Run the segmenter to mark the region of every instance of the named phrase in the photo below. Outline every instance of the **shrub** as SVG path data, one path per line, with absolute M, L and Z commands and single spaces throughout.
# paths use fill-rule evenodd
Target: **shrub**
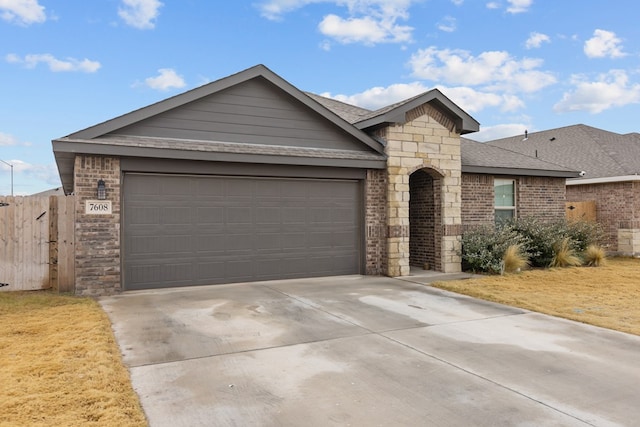
M 544 222 L 535 218 L 522 218 L 512 222 L 511 226 L 516 232 L 520 234 L 529 242 L 527 247 L 523 248 L 529 255 L 530 263 L 532 267 L 546 267 L 550 265 L 556 254 L 554 246 L 557 242 L 561 243 L 563 239 L 568 238 L 568 246 L 578 253 L 584 252 L 589 245 L 596 244 L 602 240 L 603 232 L 600 225 L 583 221 L 568 222 L 564 220 L 549 222 Z
M 579 221 L 570 223 L 564 220 L 551 222 L 544 222 L 538 219 L 529 217 L 503 222 L 496 226 L 488 226 L 477 228 L 465 233 L 462 240 L 462 251 L 463 265 L 465 269 L 480 272 L 498 273 L 507 269 L 503 259 L 509 245 L 519 245 L 521 254 L 529 263 L 533 267 L 547 267 L 558 262 L 562 265 L 569 260 L 569 265 L 576 265 L 571 257 L 564 259 L 565 254 L 576 258 L 576 253 L 586 253 L 587 248 L 591 245 L 596 245 L 602 240 L 603 234 L 602 228 L 598 224 Z
M 586 265 L 596 267 L 606 264 L 606 253 L 604 249 L 600 246 L 593 244 L 587 247 L 583 254 L 584 262 Z
M 582 264 L 581 260 L 576 254 L 574 249 L 571 245 L 571 240 L 569 237 L 565 237 L 554 245 L 554 255 L 549 265 L 551 267 L 559 267 L 578 266 Z
M 485 226 L 476 228 L 465 233 L 462 238 L 462 251 L 461 255 L 466 269 L 476 272 L 501 273 L 503 267 L 503 257 L 508 247 L 512 245 L 524 245 L 525 240 L 508 226 L 495 228 L 493 227 Z
M 524 252 L 521 244 L 517 244 L 515 245 L 510 245 L 506 250 L 503 256 L 503 271 L 509 273 L 517 272 L 529 265 L 528 255 Z
M 604 233 L 601 225 L 593 222 L 580 221 L 566 222 L 566 236 L 570 238 L 576 251 L 581 253 L 586 251 L 589 246 L 593 245 L 597 245 L 604 239 Z

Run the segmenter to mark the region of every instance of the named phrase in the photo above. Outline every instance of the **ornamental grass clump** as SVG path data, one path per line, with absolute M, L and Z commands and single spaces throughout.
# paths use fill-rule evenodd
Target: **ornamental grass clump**
M 524 252 L 521 244 L 516 244 L 514 245 L 510 245 L 506 250 L 503 256 L 503 272 L 510 273 L 520 272 L 524 268 L 528 267 L 529 263 L 528 255 Z
M 577 256 L 574 248 L 572 247 L 570 238 L 566 237 L 554 245 L 554 255 L 550 263 L 549 267 L 563 267 L 578 266 L 582 265 L 581 259 Z
M 587 247 L 583 254 L 584 262 L 585 265 L 593 267 L 597 267 L 602 266 L 606 264 L 606 251 L 600 246 L 593 244 Z

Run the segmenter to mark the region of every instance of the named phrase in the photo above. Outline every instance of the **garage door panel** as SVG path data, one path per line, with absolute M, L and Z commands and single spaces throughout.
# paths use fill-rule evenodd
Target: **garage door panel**
M 342 274 L 356 274 L 360 272 L 361 258 L 360 186 L 358 181 L 261 178 L 207 177 L 166 175 L 126 174 L 123 195 L 123 270 L 126 290 L 171 286 L 182 286 Z

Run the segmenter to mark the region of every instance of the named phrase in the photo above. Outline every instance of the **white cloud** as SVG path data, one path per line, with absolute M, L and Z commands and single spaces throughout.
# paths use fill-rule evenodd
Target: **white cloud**
M 550 42 L 550 38 L 548 35 L 536 32 L 532 32 L 529 37 L 525 43 L 525 46 L 527 49 L 538 48 L 542 45 L 543 41 L 548 43 Z
M 451 0 L 452 3 L 457 6 L 461 6 L 464 2 L 464 0 Z
M 45 184 L 52 187 L 60 186 L 60 180 L 57 167 L 55 163 L 45 164 L 33 164 L 17 159 L 8 159 L 7 162 L 13 165 L 14 179 L 14 191 L 16 195 L 26 195 L 35 193 L 33 181 L 39 181 L 40 185 Z M 9 194 L 11 188 L 9 182 L 0 181 L 0 194 L 4 193 Z M 10 173 L 11 167 L 0 162 L 0 172 Z
M 427 87 L 418 81 L 407 84 L 394 84 L 387 87 L 375 87 L 353 95 L 333 95 L 324 92 L 322 96 L 329 97 L 353 105 L 374 110 L 402 101 L 433 89 L 432 87 Z M 523 107 L 524 103 L 518 98 L 512 95 L 502 95 L 477 91 L 471 88 L 461 87 L 455 87 L 451 88 L 440 86 L 436 88 L 464 110 L 470 113 L 474 113 L 490 107 L 497 107 L 504 111 L 512 111 Z
M 181 88 L 187 85 L 184 80 L 181 76 L 177 74 L 175 70 L 171 69 L 163 68 L 158 70 L 159 74 L 158 76 L 145 79 L 145 84 L 149 87 L 156 90 L 160 90 L 164 91 L 176 88 Z
M 79 60 L 74 58 L 57 59 L 52 54 L 29 54 L 22 58 L 15 54 L 9 54 L 5 56 L 6 62 L 22 64 L 28 68 L 34 68 L 40 63 L 45 63 L 52 72 L 77 72 L 94 73 L 102 66 L 99 62 L 86 59 Z
M 531 6 L 534 0 L 507 0 L 510 5 L 507 9 L 507 12 L 514 14 L 527 12 Z
M 455 18 L 450 16 L 446 16 L 437 24 L 437 28 L 442 31 L 447 32 L 452 32 L 456 31 L 457 27 L 457 22 Z
M 497 2 L 488 2 L 486 5 L 487 8 L 490 9 L 498 9 L 500 8 L 500 4 Z
M 331 42 L 328 40 L 323 40 L 319 45 L 320 49 L 321 49 L 328 52 L 329 51 L 331 50 L 332 46 L 331 47 Z
M 9 146 L 18 145 L 18 141 L 14 136 L 1 132 L 0 133 L 0 146 Z
M 358 42 L 370 45 L 378 43 L 393 42 L 407 42 L 411 40 L 412 27 L 396 25 L 394 20 L 377 20 L 368 16 L 361 18 L 352 18 L 344 19 L 335 15 L 331 14 L 324 17 L 318 27 L 321 33 L 338 41 L 345 44 Z
M 446 49 L 439 50 L 433 46 L 428 48 L 419 50 L 413 54 L 409 61 L 413 76 L 427 80 L 443 82 L 456 85 L 475 86 L 481 85 L 493 91 L 497 90 L 533 92 L 541 89 L 556 82 L 556 78 L 551 73 L 537 70 L 543 64 L 541 59 L 527 59 L 517 60 L 506 51 L 486 51 L 475 57 L 467 51 Z
M 0 146 L 31 146 L 31 142 L 22 142 L 12 135 L 6 133 L 0 132 Z
M 592 38 L 586 41 L 584 45 L 584 53 L 590 58 L 602 58 L 604 57 L 615 58 L 623 57 L 627 55 L 622 50 L 621 44 L 622 40 L 617 37 L 615 33 L 606 30 L 596 29 Z
M 256 5 L 261 12 L 261 15 L 266 18 L 272 20 L 280 20 L 284 14 L 285 14 L 313 3 L 320 3 L 327 0 L 267 0 Z
M 499 108 L 502 112 L 511 112 L 523 108 L 525 105 L 523 101 L 516 96 L 508 94 L 500 94 L 489 92 L 478 91 L 468 87 L 442 87 L 438 86 L 439 90 L 461 108 L 468 113 L 475 113 L 491 107 Z
M 525 130 L 531 130 L 532 126 L 522 123 L 512 123 L 510 124 L 502 124 L 491 126 L 481 127 L 480 131 L 466 136 L 470 139 L 482 142 L 523 134 Z
M 421 0 L 265 0 L 257 6 L 265 18 L 273 20 L 280 20 L 285 14 L 313 3 L 332 3 L 337 6 L 346 7 L 348 16 L 340 16 L 334 13 L 327 14 L 318 25 L 319 30 L 323 35 L 333 38 L 341 43 L 363 43 L 369 45 L 380 43 L 402 43 L 411 41 L 413 28 L 405 25 L 401 25 L 397 22 L 409 19 L 408 10 L 412 4 Z
M 23 25 L 27 25 L 35 23 L 41 23 L 46 21 L 45 7 L 40 5 L 37 0 L 0 0 L 0 16 L 4 21 L 13 22 Z
M 624 106 L 629 104 L 640 103 L 640 84 L 630 84 L 629 79 L 625 71 L 621 70 L 612 70 L 607 73 L 599 76 L 597 81 L 588 81 L 586 77 L 582 75 L 578 75 L 572 76 L 572 83 L 575 87 L 575 90 L 565 93 L 561 101 L 554 105 L 554 111 L 559 112 L 565 112 L 584 111 L 595 114 L 611 108 Z
M 407 99 L 431 89 L 418 82 L 406 84 L 394 84 L 387 87 L 374 87 L 353 95 L 343 95 L 341 94 L 333 96 L 329 93 L 323 93 L 322 96 L 329 97 L 350 104 L 373 110 Z
M 118 10 L 119 16 L 130 26 L 140 29 L 153 29 L 155 26 L 155 21 L 159 14 L 159 10 L 163 3 L 158 0 L 122 0 L 122 6 Z

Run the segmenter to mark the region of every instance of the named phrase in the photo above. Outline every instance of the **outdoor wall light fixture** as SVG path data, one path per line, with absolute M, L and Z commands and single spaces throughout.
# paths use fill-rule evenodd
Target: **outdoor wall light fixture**
M 105 200 L 106 198 L 106 188 L 104 180 L 100 179 L 97 184 L 97 196 L 98 200 Z

